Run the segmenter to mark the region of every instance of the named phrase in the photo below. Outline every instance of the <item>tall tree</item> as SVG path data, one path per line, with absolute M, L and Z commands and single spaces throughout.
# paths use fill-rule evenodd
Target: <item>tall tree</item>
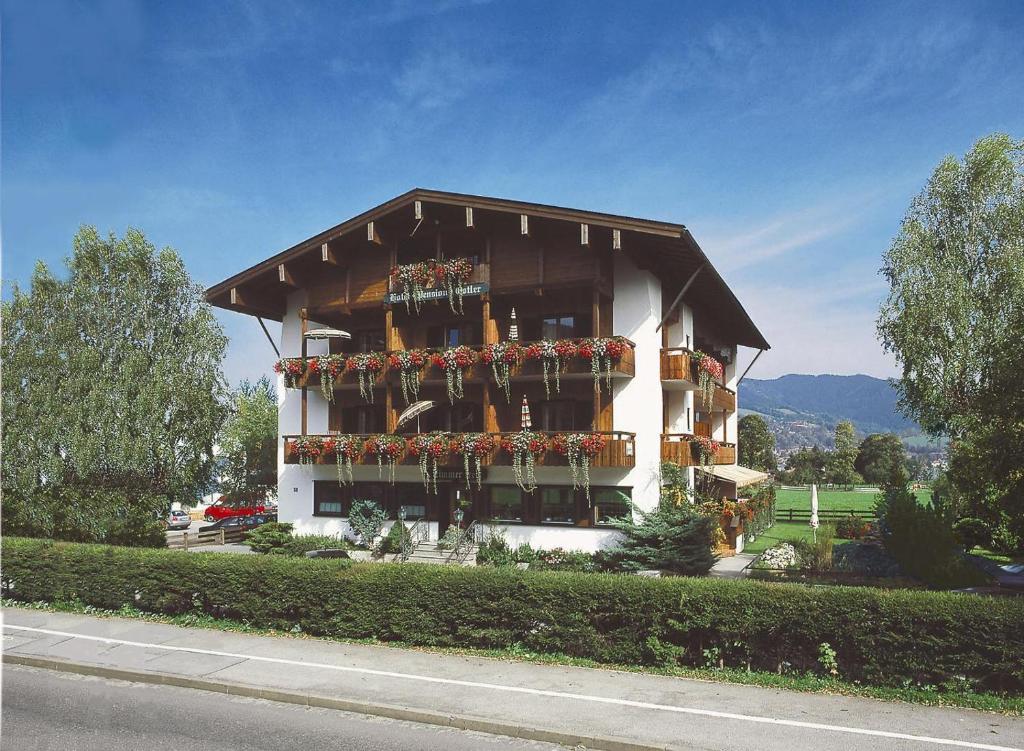
M 156 517 L 174 501 L 193 502 L 211 474 L 213 440 L 225 416 L 225 385 L 220 371 L 226 341 L 198 285 L 191 280 L 174 249 L 156 250 L 137 229 L 122 236 L 101 237 L 93 227 L 83 227 L 75 236 L 66 279 L 56 278 L 42 262 L 37 264 L 28 293 L 15 286 L 10 301 L 3 304 L 3 407 L 4 417 L 2 485 L 4 494 L 3 521 L 8 532 L 100 541 L 131 541 L 133 537 L 146 538 Z
M 981 139 L 961 161 L 949 156 L 940 163 L 922 193 L 913 200 L 898 235 L 885 255 L 882 271 L 891 287 L 878 319 L 878 333 L 885 348 L 896 356 L 903 370 L 898 386 L 904 411 L 934 435 L 947 434 L 951 439 L 953 491 L 962 494 L 969 514 L 987 519 L 996 529 L 993 536 L 1008 548 L 1024 549 L 1024 475 L 1021 471 L 1020 438 L 1024 433 L 1024 391 L 1019 384 L 1024 360 L 1019 343 L 1024 325 L 1024 143 L 1000 134 Z
M 876 484 L 892 482 L 903 475 L 906 480 L 907 468 L 906 452 L 901 439 L 894 433 L 869 434 L 860 444 L 854 464 L 856 471 L 861 474 L 866 482 Z
M 218 465 L 221 489 L 230 500 L 235 499 L 241 502 L 277 496 L 277 454 L 278 414 L 275 388 L 264 376 L 254 384 L 244 380 L 232 395 L 231 414 L 225 424 L 218 442 L 220 452 Z
M 841 485 L 852 485 L 862 479 L 856 471 L 854 465 L 857 454 L 857 445 L 854 425 L 848 421 L 841 421 L 836 425 L 834 435 L 835 448 L 828 458 L 825 470 L 825 478 L 828 482 Z
M 821 482 L 824 476 L 828 454 L 816 446 L 812 448 L 802 448 L 790 454 L 786 461 L 786 467 L 783 477 L 784 482 L 795 484 L 808 484 Z
M 775 473 L 777 469 L 777 459 L 775 453 L 775 439 L 766 422 L 761 416 L 754 414 L 747 414 L 740 419 L 738 425 L 738 437 L 739 459 L 740 464 L 766 472 Z

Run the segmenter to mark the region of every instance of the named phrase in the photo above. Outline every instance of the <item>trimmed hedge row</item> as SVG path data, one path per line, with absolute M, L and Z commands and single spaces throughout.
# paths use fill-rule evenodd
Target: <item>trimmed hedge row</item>
M 819 647 L 826 641 L 836 650 L 841 677 L 875 685 L 940 684 L 964 679 L 976 688 L 1017 692 L 1024 690 L 1024 600 L 913 591 L 887 591 L 858 588 L 817 588 L 756 582 L 681 578 L 659 579 L 598 574 L 540 573 L 504 569 L 375 564 L 207 553 L 203 554 L 4 538 L 2 581 L 5 595 L 23 601 L 79 601 L 116 610 L 127 603 L 145 611 L 169 614 L 199 612 L 284 630 L 299 626 L 308 634 L 348 638 L 368 638 L 434 646 L 501 648 L 516 644 L 537 652 L 560 653 L 610 663 L 704 665 L 710 660 L 762 670 L 819 671 Z

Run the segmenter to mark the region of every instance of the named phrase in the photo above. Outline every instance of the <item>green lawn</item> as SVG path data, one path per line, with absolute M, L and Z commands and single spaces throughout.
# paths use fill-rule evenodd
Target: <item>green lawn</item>
M 877 493 L 868 492 L 818 490 L 819 510 L 854 510 L 864 518 L 872 518 Z M 753 542 L 747 542 L 743 551 L 756 554 L 780 542 L 796 538 L 811 539 L 812 531 L 807 522 L 792 522 L 780 521 Z M 810 490 L 786 490 L 778 489 L 777 494 L 777 510 L 810 508 Z M 930 500 L 930 490 L 920 490 L 916 492 L 919 501 L 923 503 Z

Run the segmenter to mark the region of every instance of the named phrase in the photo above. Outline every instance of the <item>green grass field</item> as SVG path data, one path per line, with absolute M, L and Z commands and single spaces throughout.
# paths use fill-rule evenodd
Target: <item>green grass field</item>
M 877 493 L 868 492 L 818 490 L 819 510 L 854 510 L 862 518 L 872 518 Z M 779 521 L 763 535 L 745 545 L 744 552 L 756 554 L 782 541 L 796 539 L 811 539 L 812 531 L 807 522 L 793 522 Z M 777 494 L 777 510 L 810 508 L 810 490 L 788 490 L 778 489 Z M 930 491 L 925 489 L 916 492 L 919 501 L 923 503 L 930 500 Z

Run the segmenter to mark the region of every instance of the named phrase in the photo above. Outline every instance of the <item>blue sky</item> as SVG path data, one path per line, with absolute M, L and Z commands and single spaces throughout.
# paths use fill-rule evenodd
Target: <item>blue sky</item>
M 414 185 L 683 222 L 690 228 L 773 345 L 750 375 L 770 378 L 787 372 L 896 374 L 874 337 L 874 316 L 886 289 L 876 270 L 909 202 L 944 154 L 963 154 L 978 137 L 999 130 L 1024 139 L 1024 19 L 1019 2 L 925 3 L 502 3 L 419 0 L 353 4 L 276 2 L 160 3 L 103 1 L 4 4 L 2 79 L 2 230 L 4 283 L 26 280 L 37 258 L 59 266 L 80 223 L 119 232 L 138 226 L 157 244 L 176 247 L 199 282 L 208 285 Z M 232 341 L 226 369 L 231 380 L 264 373 L 273 356 L 254 319 L 224 312 L 220 317 Z

